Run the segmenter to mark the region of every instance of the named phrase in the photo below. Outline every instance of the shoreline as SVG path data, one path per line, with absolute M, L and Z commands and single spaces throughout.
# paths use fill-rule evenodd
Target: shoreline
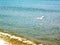
M 9 43 L 9 45 L 11 44 L 12 45 L 53 45 L 51 44 L 44 43 L 30 39 L 24 38 L 26 37 L 22 37 L 18 36 L 20 37 L 13 35 L 12 35 L 8 33 L 0 32 L 0 39 L 3 39 Z

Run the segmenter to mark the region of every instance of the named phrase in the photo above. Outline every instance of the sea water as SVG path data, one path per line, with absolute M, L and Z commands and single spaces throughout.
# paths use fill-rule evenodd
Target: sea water
M 10 32 L 11 32 L 18 35 L 21 35 L 33 38 L 39 40 L 45 41 L 49 41 L 54 43 L 58 43 L 55 45 L 60 44 L 60 1 L 58 0 L 0 0 L 0 29 L 4 29 L 2 30 L 9 33 Z

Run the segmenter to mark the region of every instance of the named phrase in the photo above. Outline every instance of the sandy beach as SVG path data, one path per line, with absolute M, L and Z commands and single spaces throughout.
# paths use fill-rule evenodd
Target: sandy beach
M 43 43 L 36 41 L 32 41 L 22 37 L 17 37 L 17 36 L 6 33 L 0 32 L 0 44 L 3 45 L 53 45 L 51 44 Z

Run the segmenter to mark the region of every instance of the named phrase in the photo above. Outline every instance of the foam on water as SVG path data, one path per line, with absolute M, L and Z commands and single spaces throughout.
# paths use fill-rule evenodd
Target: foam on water
M 20 37 L 16 37 L 15 35 L 11 35 L 7 33 L 0 32 L 0 36 L 5 36 L 10 38 L 11 39 L 16 39 L 23 42 L 24 43 L 34 45 L 38 45 L 36 44 L 33 42 L 24 38 Z M 1 43 L 6 43 L 2 40 L 3 42 Z M 37 44 L 39 45 L 41 44 Z
M 8 42 L 7 42 L 2 39 L 0 39 L 0 44 L 3 45 L 9 45 Z

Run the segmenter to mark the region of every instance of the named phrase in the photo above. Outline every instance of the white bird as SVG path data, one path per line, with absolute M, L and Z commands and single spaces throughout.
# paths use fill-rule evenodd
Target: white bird
M 39 17 L 36 18 L 40 20 L 41 20 L 45 17 L 43 16 Z

